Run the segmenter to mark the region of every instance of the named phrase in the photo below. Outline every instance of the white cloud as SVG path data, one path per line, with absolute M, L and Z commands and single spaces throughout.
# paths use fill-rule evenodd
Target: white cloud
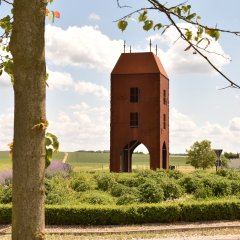
M 175 109 L 172 109 L 170 113 L 170 151 L 175 152 L 184 153 L 186 149 L 187 149 L 196 141 L 200 141 L 206 139 L 211 140 L 213 148 L 221 148 L 225 151 L 240 152 L 239 138 L 240 140 L 240 117 L 231 119 L 227 125 L 223 126 L 217 123 L 211 123 L 207 121 L 201 125 L 196 124 L 190 117 L 184 114 L 179 112 Z
M 164 35 L 156 34 L 147 38 L 152 40 L 155 43 L 162 43 L 167 44 L 168 49 L 165 52 L 159 49 L 159 55 L 162 61 L 164 66 L 169 74 L 176 74 L 199 73 L 215 73 L 215 70 L 212 68 L 210 66 L 205 59 L 198 54 L 193 54 L 193 50 L 184 51 L 188 45 L 185 41 L 179 38 L 179 34 L 174 27 L 170 27 L 165 33 Z M 212 62 L 215 66 L 216 65 L 220 70 L 224 65 L 229 63 L 229 60 L 220 56 L 216 54 L 205 53 L 202 51 Z M 219 42 L 212 40 L 210 45 L 207 49 L 208 51 L 218 53 L 227 57 L 229 57 L 224 52 Z M 197 31 L 196 27 L 190 27 L 188 24 L 182 23 L 177 25 L 182 28 L 191 28 L 192 31 L 195 32 Z M 206 44 L 205 45 L 204 41 L 199 45 L 204 48 Z
M 75 84 L 75 89 L 78 93 L 83 94 L 91 94 L 102 99 L 109 99 L 109 97 L 110 95 L 108 90 L 102 86 L 89 82 L 81 81 Z
M 49 130 L 58 136 L 60 141 L 60 151 L 76 151 L 81 149 L 88 150 L 100 150 L 109 149 L 109 136 L 110 132 L 109 125 L 110 127 L 109 118 L 109 108 L 105 107 L 92 107 L 83 102 L 78 105 L 71 106 L 72 113 L 68 114 L 64 112 L 59 113 L 58 118 L 54 121 L 50 121 Z
M 99 71 L 110 71 L 113 67 L 117 60 L 122 50 L 123 41 L 117 40 L 112 40 L 107 36 L 97 29 L 92 26 L 85 26 L 81 27 L 73 26 L 69 27 L 65 30 L 55 26 L 47 25 L 46 28 L 46 56 L 49 62 L 52 64 L 63 66 L 74 66 L 95 69 Z
M 88 17 L 89 20 L 94 21 L 100 21 L 101 19 L 101 17 L 95 13 L 91 13 Z
M 13 109 L 9 109 L 4 113 L 0 114 L 0 150 L 8 150 L 8 146 L 7 145 L 13 141 Z
M 171 123 L 171 130 L 174 132 L 186 132 L 194 130 L 196 127 L 196 125 L 191 118 L 179 112 L 174 108 L 171 111 L 171 119 L 173 119 L 173 121 Z
M 239 118 L 235 117 L 237 118 L 233 118 L 230 122 L 230 130 L 233 131 L 240 131 L 240 116 Z M 239 141 L 240 143 L 240 140 Z
M 55 71 L 47 70 L 49 77 L 47 81 L 48 85 L 50 90 L 54 89 L 63 90 L 67 90 L 74 85 L 74 82 L 72 78 L 71 74 L 64 72 L 59 72 Z
M 89 94 L 94 96 L 100 99 L 107 100 L 109 99 L 110 95 L 109 91 L 104 87 L 100 85 L 91 82 L 85 81 L 74 81 L 70 73 L 64 72 L 52 71 L 48 69 L 49 77 L 48 81 L 47 82 L 50 90 L 62 90 L 62 91 L 66 90 L 75 91 L 82 95 Z

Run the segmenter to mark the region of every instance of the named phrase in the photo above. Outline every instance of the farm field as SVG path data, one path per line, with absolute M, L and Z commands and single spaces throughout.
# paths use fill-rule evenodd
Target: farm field
M 107 171 L 109 168 L 109 152 L 87 152 L 81 151 L 83 152 L 72 152 L 68 153 L 68 157 L 66 162 L 70 164 L 73 167 L 74 171 Z M 133 169 L 142 170 L 149 169 L 149 154 L 133 154 Z M 190 171 L 194 169 L 188 164 L 186 164 L 186 156 L 170 155 L 170 165 L 175 165 L 178 170 Z M 3 170 L 10 169 L 12 165 L 11 157 L 7 151 L 0 151 L 0 171 Z M 65 153 L 60 151 L 58 154 L 54 154 L 53 160 L 63 160 Z

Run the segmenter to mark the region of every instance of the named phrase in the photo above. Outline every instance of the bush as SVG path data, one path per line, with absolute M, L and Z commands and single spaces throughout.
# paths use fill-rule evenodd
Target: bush
M 232 194 L 235 195 L 240 193 L 240 182 L 235 180 L 232 180 L 231 183 Z
M 45 186 L 45 203 L 48 204 L 62 204 L 69 203 L 69 201 L 73 195 L 74 193 L 68 186 L 69 183 L 68 183 L 67 179 L 64 178 L 60 176 L 56 176 L 49 179 L 45 178 L 45 182 L 44 180 Z
M 139 183 L 137 178 L 136 177 L 134 173 L 123 173 L 119 174 L 116 180 L 119 183 L 125 185 L 123 186 L 132 187 L 136 187 L 140 185 L 142 183 Z
M 208 198 L 213 196 L 213 193 L 211 188 L 209 187 L 199 187 L 201 188 L 196 189 L 194 193 L 194 197 L 197 199 L 203 199 Z
M 166 171 L 169 178 L 172 178 L 177 180 L 182 178 L 184 175 L 184 174 L 176 170 L 168 170 Z
M 188 175 L 190 176 L 183 177 L 180 181 L 180 184 L 185 188 L 186 192 L 190 194 L 195 192 L 195 190 L 202 186 L 202 184 L 199 178 L 196 177 L 192 175 Z
M 97 183 L 97 187 L 99 190 L 106 191 L 110 190 L 112 185 L 116 182 L 114 177 L 112 177 L 114 176 L 110 174 L 107 174 L 103 175 L 98 175 L 96 178 Z
M 0 204 L 0 224 L 11 224 L 12 216 L 12 208 L 10 204 Z
M 76 174 L 74 175 L 73 175 L 70 185 L 73 190 L 77 192 L 84 192 L 94 188 L 94 184 L 92 180 L 83 175 Z
M 114 199 L 108 194 L 103 192 L 97 191 L 90 191 L 92 192 L 83 193 L 80 198 L 80 201 L 83 203 L 94 205 L 111 205 L 115 203 Z
M 179 198 L 183 195 L 184 191 L 182 187 L 175 181 L 169 179 L 169 180 L 163 183 L 162 185 L 164 193 L 164 198 L 165 200 L 170 199 L 175 199 Z
M 181 216 L 181 220 L 184 221 L 200 221 L 221 220 L 229 220 L 240 219 L 240 202 L 238 201 L 216 200 L 218 201 L 213 201 L 193 202 L 182 204 L 180 205 L 182 210 Z
M 117 183 L 113 183 L 113 185 L 111 187 L 110 191 L 112 196 L 117 197 L 119 197 L 123 195 L 124 194 L 138 194 L 138 192 L 137 188 L 133 187 L 129 187 L 122 185 L 124 184 Z
M 232 191 L 231 186 L 231 182 L 229 180 L 225 179 L 220 179 L 214 183 L 212 191 L 213 191 L 214 195 L 218 197 L 221 196 L 225 196 L 230 195 Z
M 149 203 L 155 203 L 163 201 L 164 197 L 164 193 L 162 187 L 154 181 L 152 180 L 148 180 L 143 184 L 139 186 L 140 202 Z
M 0 185 L 0 203 L 4 204 L 11 203 L 12 201 L 12 185 L 3 185 L 5 186 Z
M 138 195 L 130 194 L 125 194 L 121 196 L 117 199 L 117 200 L 116 204 L 119 205 L 126 205 L 136 203 L 140 202 L 139 201 L 139 197 Z
M 227 220 L 235 220 L 240 219 L 240 202 L 236 200 L 235 201 L 225 200 L 216 200 L 208 201 L 189 201 L 181 204 L 173 203 L 142 204 L 136 204 L 125 206 L 93 206 L 89 205 L 75 206 L 64 205 L 60 206 L 49 205 L 45 207 L 46 224 L 61 225 L 108 225 L 112 224 L 116 225 L 127 224 L 158 223 L 162 223 L 182 221 L 189 221 L 193 222 L 202 221 Z M 11 205 L 0 205 L 0 224 L 11 224 Z

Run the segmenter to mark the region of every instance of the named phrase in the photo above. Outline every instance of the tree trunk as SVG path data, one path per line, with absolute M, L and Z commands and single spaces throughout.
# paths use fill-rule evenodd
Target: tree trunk
M 13 161 L 13 197 L 12 240 L 36 240 L 44 239 L 44 181 L 45 159 L 45 129 L 33 128 L 35 125 L 46 121 L 45 101 L 46 97 L 45 81 L 46 73 L 44 41 L 45 21 L 45 5 L 42 0 L 15 0 L 13 11 L 14 23 L 10 45 L 10 49 L 13 57 L 14 65 L 14 94 L 15 98 L 14 119 L 14 138 Z

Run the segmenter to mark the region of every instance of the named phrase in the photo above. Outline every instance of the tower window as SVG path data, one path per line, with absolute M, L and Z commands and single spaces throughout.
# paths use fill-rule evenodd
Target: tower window
M 130 127 L 133 128 L 138 128 L 139 126 L 139 119 L 140 113 L 138 112 L 130 112 Z
M 166 129 L 166 114 L 163 114 L 163 129 Z
M 138 103 L 139 101 L 140 93 L 140 89 L 136 87 L 132 88 L 130 88 L 130 102 L 134 103 Z
M 167 103 L 167 99 L 166 90 L 163 90 L 163 104 L 166 105 Z

